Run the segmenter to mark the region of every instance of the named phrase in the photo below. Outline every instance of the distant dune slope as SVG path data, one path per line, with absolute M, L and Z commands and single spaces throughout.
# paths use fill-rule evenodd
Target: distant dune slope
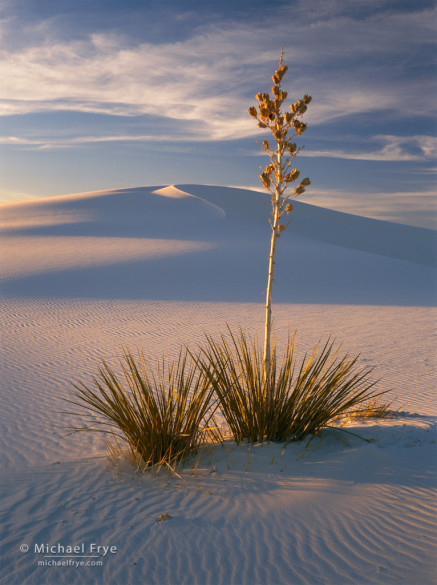
M 2 272 L 2 293 L 8 296 L 63 296 L 103 298 L 136 298 L 174 300 L 190 300 L 261 301 L 265 287 L 265 267 L 268 250 L 270 201 L 266 194 L 243 189 L 197 185 L 172 185 L 131 188 L 75 194 L 0 205 Z M 317 302 L 359 304 L 431 305 L 435 303 L 435 295 L 436 231 L 370 219 L 321 208 L 296 201 L 289 228 L 282 236 L 279 247 L 274 300 L 285 302 Z
M 437 232 L 433 230 L 373 219 L 331 210 L 294 200 L 293 204 L 294 208 L 293 213 L 289 216 L 292 220 L 289 230 L 295 234 L 350 248 L 433 266 L 437 266 Z M 221 206 L 227 213 L 264 222 L 270 213 L 270 202 L 268 197 L 262 193 L 243 189 L 198 185 L 179 185 L 178 188 Z

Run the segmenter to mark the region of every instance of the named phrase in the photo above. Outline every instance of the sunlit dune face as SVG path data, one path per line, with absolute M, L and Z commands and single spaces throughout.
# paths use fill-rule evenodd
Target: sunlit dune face
M 35 228 L 48 227 L 60 225 L 65 225 L 82 222 L 87 219 L 85 216 L 77 214 L 64 214 L 64 217 L 44 216 L 17 218 L 16 217 L 10 218 L 4 217 L 0 219 L 0 229 L 5 232 L 15 230 L 21 230 L 31 228 Z
M 91 220 L 95 217 L 87 210 L 73 211 L 64 208 L 56 209 L 53 205 L 47 205 L 46 198 L 41 200 L 16 202 L 3 204 L 0 207 L 0 229 L 6 233 L 13 230 L 22 230 L 30 228 L 38 228 L 86 222 Z M 68 197 L 64 197 L 63 200 L 68 202 Z M 61 198 L 53 198 L 53 202 Z M 80 200 L 79 195 L 75 201 Z
M 2 278 L 14 278 L 44 272 L 54 272 L 69 269 L 77 269 L 95 266 L 108 265 L 138 260 L 147 260 L 211 249 L 212 244 L 200 242 L 158 239 L 126 238 L 94 237 L 22 237 L 15 236 L 1 238 L 0 243 L 1 272 Z

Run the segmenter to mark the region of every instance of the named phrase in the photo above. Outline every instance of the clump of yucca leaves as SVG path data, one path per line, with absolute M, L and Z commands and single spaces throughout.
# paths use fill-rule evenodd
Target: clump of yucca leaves
M 184 349 L 179 352 L 178 360 L 168 365 L 163 358 L 154 372 L 144 354 L 139 352 L 137 358 L 126 350 L 120 363 L 122 376 L 116 375 L 111 367 L 104 361 L 99 369 L 99 375 L 93 378 L 94 387 L 90 388 L 82 383 L 74 384 L 73 399 L 67 401 L 87 410 L 86 427 L 73 427 L 72 431 L 98 431 L 125 442 L 144 469 L 155 466 L 159 469 L 164 465 L 172 468 L 185 460 L 188 456 L 197 451 L 201 444 L 215 436 L 215 428 L 210 426 L 214 412 L 213 389 L 207 377 L 197 367 L 188 350 Z M 81 415 L 78 411 L 68 414 Z
M 373 392 L 375 382 L 370 380 L 371 368 L 360 369 L 357 365 L 358 357 L 340 356 L 331 339 L 298 362 L 296 354 L 295 336 L 289 338 L 281 363 L 273 343 L 269 377 L 265 378 L 262 348 L 241 330 L 235 335 L 229 328 L 229 337 L 222 335 L 219 342 L 206 335 L 206 345 L 195 354 L 185 348 L 181 350 L 177 361 L 167 364 L 164 358 L 154 371 L 142 352 L 136 357 L 126 351 L 120 361 L 121 377 L 104 360 L 92 388 L 81 383 L 74 384 L 73 397 L 69 402 L 84 409 L 86 426 L 70 427 L 73 431 L 95 431 L 104 433 L 127 444 L 142 469 L 167 467 L 173 470 L 206 443 L 222 441 L 222 436 L 215 425 L 214 414 L 219 409 L 237 443 L 246 440 L 250 443 L 269 441 L 286 443 L 313 437 L 343 417 L 388 416 L 388 404 L 380 404 L 378 398 L 383 392 Z M 82 416 L 81 412 L 75 411 L 68 414 Z
M 275 344 L 273 344 L 270 366 L 267 380 L 264 371 L 262 350 L 257 342 L 246 335 L 241 329 L 237 336 L 229 330 L 229 339 L 222 335 L 218 342 L 207 335 L 207 345 L 197 358 L 198 364 L 209 380 L 219 401 L 221 411 L 237 443 L 246 439 L 251 443 L 264 441 L 287 442 L 313 437 L 343 416 L 356 413 L 364 413 L 366 404 L 374 404 L 380 393 L 372 391 L 376 382 L 370 380 L 371 369 L 360 369 L 357 365 L 358 356 L 352 359 L 348 355 L 338 358 L 339 348 L 335 350 L 333 341 L 329 340 L 318 350 L 317 346 L 309 357 L 305 356 L 299 365 L 296 357 L 295 336 L 289 338 L 281 364 L 278 359 Z M 388 405 L 380 405 L 380 413 L 387 411 Z

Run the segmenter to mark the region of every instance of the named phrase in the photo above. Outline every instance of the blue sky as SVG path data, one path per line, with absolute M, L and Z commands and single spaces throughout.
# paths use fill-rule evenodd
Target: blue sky
M 205 0 L 0 0 L 1 63 L 0 114 L 0 200 L 33 197 L 121 187 L 178 183 L 204 183 L 258 187 L 259 165 L 265 162 L 255 139 L 263 136 L 247 113 L 257 91 L 270 91 L 271 79 L 283 42 L 289 71 L 282 84 L 293 101 L 307 93 L 314 96 L 306 117 L 309 128 L 301 140 L 305 147 L 296 164 L 311 179 L 314 198 L 349 197 L 356 201 L 377 201 L 379 196 L 391 196 L 395 207 L 398 194 L 431 209 L 435 189 L 437 139 L 434 110 L 437 96 L 435 59 L 437 10 L 429 0 L 295 0 L 291 1 L 225 0 L 220 2 Z

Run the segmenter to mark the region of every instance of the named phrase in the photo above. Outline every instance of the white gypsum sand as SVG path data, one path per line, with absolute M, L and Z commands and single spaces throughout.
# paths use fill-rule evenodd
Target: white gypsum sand
M 103 436 L 84 432 L 66 437 L 61 427 L 79 422 L 64 412 L 73 380 L 90 381 L 103 357 L 115 366 L 122 347 L 143 348 L 153 359 L 177 354 L 181 342 L 196 348 L 206 332 L 216 337 L 228 324 L 262 336 L 268 238 L 268 201 L 262 194 L 241 189 L 191 185 L 114 190 L 1 205 L 2 242 L 1 361 L 2 553 L 1 580 L 9 584 L 212 584 L 430 584 L 435 582 L 435 489 L 436 358 L 435 347 L 435 232 L 297 204 L 292 224 L 279 241 L 273 312 L 278 345 L 284 345 L 289 331 L 296 330 L 301 354 L 332 333 L 363 366 L 373 366 L 381 390 L 392 389 L 398 418 L 350 422 L 348 428 L 371 442 L 331 429 L 314 440 L 307 451 L 304 444 L 237 446 L 231 442 L 206 451 L 182 471 L 182 479 L 150 474 L 138 475 L 126 460 L 109 460 Z M 99 558 L 81 557 L 95 566 L 49 566 L 55 562 L 73 563 L 93 545 L 117 548 L 115 553 L 93 548 Z M 68 546 L 79 546 L 79 552 L 65 553 Z

